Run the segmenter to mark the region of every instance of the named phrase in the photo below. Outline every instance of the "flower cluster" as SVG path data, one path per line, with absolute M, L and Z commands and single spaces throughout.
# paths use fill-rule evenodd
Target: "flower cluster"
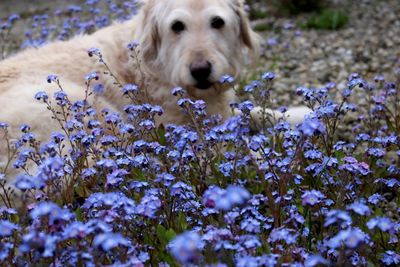
M 173 266 L 177 265 L 238 266 L 395 266 L 400 264 L 400 197 L 399 193 L 400 183 L 400 112 L 399 72 L 391 79 L 380 78 L 369 82 L 352 73 L 345 89 L 339 91 L 332 82 L 319 88 L 300 87 L 295 91 L 312 111 L 299 125 L 291 125 L 282 118 L 273 118 L 265 111 L 255 129 L 251 112 L 254 106 L 270 107 L 270 95 L 276 75 L 267 71 L 242 89 L 253 101 L 232 104 L 242 112 L 224 121 L 217 115 L 207 116 L 205 101 L 188 98 L 183 87 L 170 90 L 190 123 L 186 125 L 156 125 L 156 118 L 164 113 L 162 107 L 136 100 L 147 90 L 140 85 L 115 83 L 115 91 L 133 102 L 118 113 L 107 110 L 96 110 L 93 104 L 103 88 L 95 84 L 98 73 L 94 72 L 86 75 L 87 98 L 74 102 L 62 88 L 62 78 L 49 74 L 47 81 L 58 85 L 60 90 L 51 95 L 39 91 L 31 100 L 42 103 L 46 112 L 60 125 L 58 131 L 49 134 L 47 142 L 39 142 L 29 125 L 21 125 L 19 139 L 10 141 L 7 123 L 0 122 L 0 141 L 9 146 L 9 163 L 0 169 L 0 264 L 7 266 L 35 265 L 40 266 Z M 77 33 L 92 29 L 89 22 L 72 20 L 76 14 L 87 12 L 94 14 L 93 23 L 104 26 L 108 20 L 99 20 L 97 6 L 105 3 L 89 0 L 82 6 L 68 6 L 73 26 L 63 28 L 65 38 L 70 35 L 69 29 L 77 27 Z M 114 14 L 124 15 L 129 2 L 120 7 L 106 0 Z M 11 189 L 6 184 L 12 169 L 20 171 Z M 99 58 L 107 68 L 100 50 L 93 48 L 87 54 Z M 357 106 L 355 94 L 362 92 L 368 101 Z M 223 76 L 220 83 L 233 83 L 232 77 Z M 37 27 L 45 25 L 46 18 L 36 19 Z M 124 49 L 135 52 L 136 42 Z

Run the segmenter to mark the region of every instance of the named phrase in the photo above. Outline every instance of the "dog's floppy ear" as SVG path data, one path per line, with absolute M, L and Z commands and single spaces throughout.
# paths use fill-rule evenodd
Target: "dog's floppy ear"
M 155 5 L 156 1 L 154 0 L 147 0 L 143 2 L 140 16 L 142 16 L 141 23 L 139 26 L 139 38 L 140 50 L 145 63 L 150 63 L 156 59 L 161 42 L 161 40 L 158 29 L 157 21 L 154 12 Z
M 242 0 L 232 0 L 234 10 L 237 15 L 239 19 L 240 27 L 240 36 L 243 43 L 247 48 L 251 57 L 256 58 L 257 58 L 260 50 L 260 39 L 259 35 L 254 32 L 250 26 L 250 25 L 244 6 L 244 1 Z

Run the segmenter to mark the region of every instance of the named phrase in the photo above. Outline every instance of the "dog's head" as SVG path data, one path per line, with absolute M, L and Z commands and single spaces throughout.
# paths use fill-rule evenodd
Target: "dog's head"
M 245 13 L 242 0 L 146 0 L 141 12 L 141 25 L 139 25 L 139 41 L 144 67 L 153 75 L 168 82 L 173 86 L 179 86 L 196 90 L 206 90 L 212 88 L 222 88 L 218 85 L 221 75 L 230 75 L 236 78 L 240 77 L 241 69 L 246 61 L 251 61 L 258 51 L 258 37 L 251 29 Z

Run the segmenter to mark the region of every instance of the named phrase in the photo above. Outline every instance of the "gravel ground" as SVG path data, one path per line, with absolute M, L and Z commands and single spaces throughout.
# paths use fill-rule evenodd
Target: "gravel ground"
M 344 28 L 336 31 L 320 30 L 307 30 L 299 31 L 293 26 L 306 17 L 302 16 L 293 19 L 270 17 L 261 22 L 268 23 L 273 30 L 262 32 L 266 45 L 264 58 L 261 62 L 260 71 L 272 70 L 279 76 L 274 89 L 279 92 L 279 98 L 287 101 L 288 97 L 296 103 L 297 99 L 293 93 L 295 88 L 302 85 L 313 86 L 318 86 L 330 81 L 338 82 L 338 88 L 343 87 L 349 74 L 355 72 L 370 78 L 378 74 L 389 75 L 399 62 L 400 56 L 400 5 L 399 0 L 362 0 L 358 1 L 336 0 L 337 4 L 349 12 L 350 18 L 348 25 Z M 13 32 L 14 47 L 18 46 L 23 38 L 24 30 L 29 23 L 31 17 L 36 14 L 47 13 L 51 14 L 62 5 L 66 5 L 66 1 L 58 0 L 53 1 L 37 0 L 26 1 L 18 0 L 0 0 L 0 18 L 4 18 L 11 13 L 20 13 L 23 19 Z M 68 5 L 83 2 L 76 0 L 69 0 Z M 252 24 L 261 23 L 256 21 Z M 278 43 L 273 45 L 274 41 Z
M 350 12 L 349 22 L 345 28 L 336 31 L 320 30 L 305 30 L 300 32 L 295 29 L 284 30 L 279 33 L 272 31 L 262 33 L 268 43 L 278 39 L 278 44 L 266 46 L 265 63 L 266 67 L 276 72 L 280 78 L 275 85 L 277 92 L 286 91 L 292 95 L 295 88 L 301 85 L 312 86 L 319 86 L 331 81 L 338 82 L 338 88 L 343 88 L 350 73 L 356 72 L 367 78 L 372 78 L 378 74 L 388 76 L 392 74 L 394 69 L 399 66 L 400 60 L 400 4 L 399 0 L 377 1 L 341 1 L 340 5 Z M 275 28 L 287 28 L 289 23 L 295 24 L 303 18 L 298 18 L 290 23 L 287 19 L 278 19 L 274 22 Z M 284 44 L 288 44 L 287 49 Z

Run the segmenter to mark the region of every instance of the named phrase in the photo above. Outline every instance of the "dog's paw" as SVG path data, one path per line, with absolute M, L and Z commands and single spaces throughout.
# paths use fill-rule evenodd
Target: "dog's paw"
M 310 108 L 309 108 L 305 106 L 299 106 L 297 107 L 290 107 L 284 114 L 285 117 L 287 122 L 288 122 L 293 126 L 302 122 L 303 122 L 305 116 L 313 112 L 312 111 Z
M 295 126 L 297 124 L 301 123 L 304 119 L 304 117 L 312 112 L 312 110 L 305 106 L 292 107 L 288 108 L 286 112 L 283 113 L 277 110 L 268 109 L 264 109 L 258 106 L 252 109 L 250 114 L 252 119 L 253 124 L 254 124 L 252 128 L 259 129 L 264 125 L 272 126 L 280 120 L 284 120 L 290 123 L 291 126 Z M 239 115 L 242 113 L 239 109 L 235 109 L 233 115 Z

